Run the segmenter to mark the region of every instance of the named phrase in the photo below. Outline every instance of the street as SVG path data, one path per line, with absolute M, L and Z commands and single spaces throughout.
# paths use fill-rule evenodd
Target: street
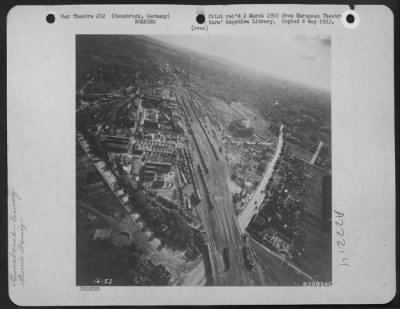
M 282 149 L 283 143 L 283 134 L 282 132 L 283 128 L 281 125 L 279 138 L 277 148 L 273 158 L 268 165 L 265 173 L 263 178 L 253 196 L 250 200 L 247 207 L 243 211 L 239 216 L 239 222 L 240 228 L 244 231 L 259 208 L 266 195 L 265 188 L 273 174 L 276 163 L 279 158 Z

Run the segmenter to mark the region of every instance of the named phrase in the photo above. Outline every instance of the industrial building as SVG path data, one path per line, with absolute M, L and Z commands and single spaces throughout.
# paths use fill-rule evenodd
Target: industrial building
M 160 174 L 165 174 L 170 172 L 171 170 L 172 164 L 167 162 L 151 162 L 151 161 L 145 163 L 145 170 L 154 169 L 155 171 L 156 172 Z
M 104 141 L 105 146 L 106 146 L 109 151 L 118 152 L 128 152 L 129 146 L 129 138 L 120 137 L 114 136 L 107 136 Z
M 174 159 L 176 158 L 176 145 L 173 143 L 160 142 L 156 142 L 151 140 L 140 140 L 135 143 L 132 148 L 132 154 L 139 155 L 159 155 L 160 157 Z
M 165 174 L 170 172 L 171 170 L 172 164 L 167 162 L 146 162 L 144 167 L 143 176 L 143 181 L 146 182 L 152 182 L 156 180 L 160 180 L 162 178 L 158 177 L 162 174 Z
M 159 127 L 159 111 L 154 109 L 144 109 L 143 114 L 143 125 L 144 129 L 157 130 Z

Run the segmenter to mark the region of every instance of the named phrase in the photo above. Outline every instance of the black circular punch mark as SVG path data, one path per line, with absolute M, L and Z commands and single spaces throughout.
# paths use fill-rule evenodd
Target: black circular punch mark
M 347 23 L 352 24 L 353 22 L 354 24 L 355 18 L 353 14 L 348 14 L 346 17 L 346 19 Z
M 51 24 L 55 22 L 55 15 L 50 13 L 50 14 L 47 15 L 46 18 L 47 23 Z
M 204 14 L 198 14 L 196 18 L 197 23 L 202 24 L 205 22 L 205 18 Z

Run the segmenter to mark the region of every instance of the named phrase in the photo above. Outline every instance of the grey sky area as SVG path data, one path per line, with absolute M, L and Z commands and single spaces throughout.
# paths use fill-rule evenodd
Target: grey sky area
M 331 41 L 329 36 L 308 36 L 302 35 L 290 36 L 272 35 L 256 36 L 258 35 L 250 36 L 204 35 L 188 36 L 187 35 L 173 36 L 166 35 L 162 36 L 154 36 L 155 39 L 160 40 L 176 45 L 195 50 L 202 53 L 224 58 L 247 67 L 251 69 L 288 80 L 297 81 L 318 88 L 326 90 L 330 90 L 331 58 Z

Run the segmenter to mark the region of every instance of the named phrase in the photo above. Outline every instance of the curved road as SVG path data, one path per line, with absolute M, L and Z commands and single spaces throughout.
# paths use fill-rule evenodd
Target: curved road
M 273 174 L 276 163 L 280 156 L 283 145 L 283 125 L 281 125 L 277 148 L 272 161 L 268 165 L 266 171 L 262 180 L 259 185 L 248 204 L 248 205 L 239 216 L 238 220 L 241 230 L 244 231 L 250 222 L 253 217 L 258 211 L 260 206 L 264 199 L 266 194 L 265 192 L 265 188 L 267 184 L 271 178 Z

